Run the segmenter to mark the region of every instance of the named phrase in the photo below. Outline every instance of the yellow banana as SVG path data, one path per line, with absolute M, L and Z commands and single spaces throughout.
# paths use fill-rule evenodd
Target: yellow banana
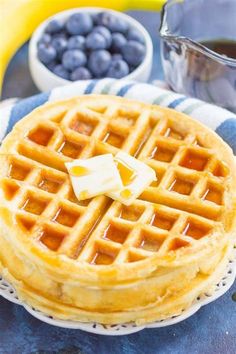
M 60 11 L 71 8 L 84 6 L 88 6 L 88 0 L 0 0 L 0 93 L 5 70 L 12 56 L 21 45 L 26 41 L 27 41 L 34 30 L 44 19 Z M 122 11 L 125 10 L 139 8 L 151 10 L 152 9 L 159 10 L 165 1 L 165 0 L 93 0 L 89 2 L 89 6 L 95 6 L 109 8 Z

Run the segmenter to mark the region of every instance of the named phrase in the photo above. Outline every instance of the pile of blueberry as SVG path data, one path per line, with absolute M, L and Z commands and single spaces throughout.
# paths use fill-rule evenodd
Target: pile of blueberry
M 144 37 L 137 29 L 130 27 L 128 23 L 122 19 L 108 12 L 101 12 L 96 14 L 80 13 L 73 14 L 63 23 L 55 19 L 49 22 L 37 45 L 37 54 L 40 61 L 50 70 L 55 74 L 65 79 L 74 81 L 95 78 L 110 77 L 119 79 L 129 74 L 142 63 L 146 52 Z

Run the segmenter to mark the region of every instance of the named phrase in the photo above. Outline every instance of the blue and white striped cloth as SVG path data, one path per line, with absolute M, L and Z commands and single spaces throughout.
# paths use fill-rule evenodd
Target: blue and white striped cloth
M 199 100 L 180 95 L 153 85 L 121 80 L 107 79 L 101 80 L 93 80 L 70 84 L 70 85 L 54 89 L 48 93 L 42 93 L 22 100 L 14 99 L 3 101 L 0 105 L 0 143 L 5 136 L 10 132 L 14 125 L 23 117 L 37 107 L 47 102 L 64 99 L 85 94 L 110 94 L 135 99 L 149 103 L 157 104 L 166 107 L 172 108 L 185 113 L 200 121 L 214 130 L 228 143 L 236 155 L 236 115 L 226 110 Z

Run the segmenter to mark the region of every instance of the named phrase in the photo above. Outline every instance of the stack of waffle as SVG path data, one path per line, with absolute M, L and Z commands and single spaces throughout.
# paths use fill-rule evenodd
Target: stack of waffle
M 236 170 L 233 152 L 217 135 L 193 119 L 175 111 L 111 96 L 95 96 L 91 95 L 48 104 L 37 109 L 19 122 L 5 140 L 0 150 L 0 226 L 1 230 L 0 245 L 0 273 L 13 284 L 22 300 L 40 310 L 57 318 L 113 324 L 134 321 L 139 324 L 162 319 L 178 314 L 192 304 L 196 297 L 214 286 L 223 275 L 233 247 L 236 215 L 235 200 Z M 130 207 L 104 196 L 100 196 L 81 202 L 76 199 L 65 164 L 77 158 L 84 159 L 107 153 L 116 154 L 120 149 L 144 162 L 156 171 L 157 181 L 153 182 Z

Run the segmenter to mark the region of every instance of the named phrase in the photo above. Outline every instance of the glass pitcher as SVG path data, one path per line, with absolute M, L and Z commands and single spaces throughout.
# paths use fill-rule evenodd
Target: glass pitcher
M 166 81 L 173 90 L 191 96 L 222 106 L 236 113 L 236 0 L 171 0 L 163 7 L 160 30 L 162 63 L 165 75 Z M 209 48 L 209 43 L 220 43 L 227 46 L 230 51 L 230 57 L 213 49 L 215 47 Z

